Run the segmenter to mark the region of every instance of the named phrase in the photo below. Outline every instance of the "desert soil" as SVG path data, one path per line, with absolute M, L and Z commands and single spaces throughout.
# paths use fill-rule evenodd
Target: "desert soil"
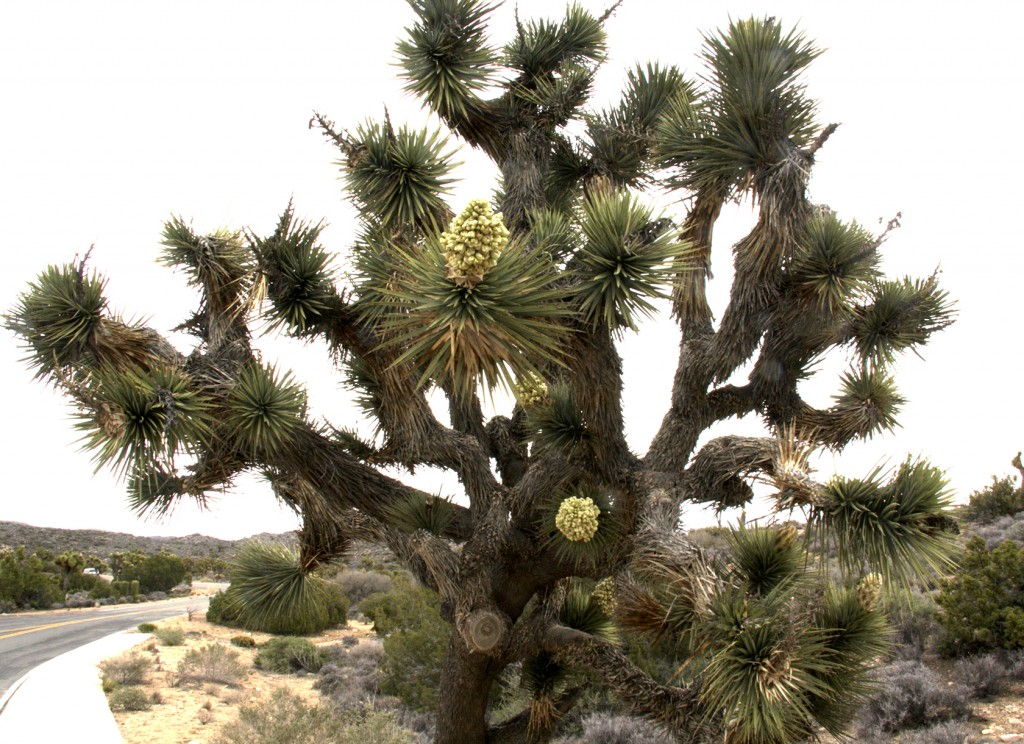
M 220 730 L 236 719 L 239 706 L 269 694 L 274 690 L 282 687 L 302 697 L 312 704 L 317 702 L 320 694 L 312 689 L 315 675 L 276 674 L 254 669 L 256 649 L 238 648 L 230 644 L 230 639 L 238 634 L 250 635 L 259 644 L 271 638 L 269 634 L 247 632 L 210 624 L 198 617 L 190 621 L 184 616 L 157 623 L 161 627 L 179 627 L 187 634 L 183 646 L 162 646 L 154 638 L 145 640 L 133 649 L 149 656 L 154 662 L 154 671 L 144 688 L 150 695 L 156 693 L 160 702 L 146 711 L 113 713 L 126 744 L 206 744 L 213 741 Z M 237 687 L 208 683 L 197 686 L 174 686 L 174 674 L 179 662 L 189 649 L 212 643 L 223 645 L 236 651 L 249 672 Z M 350 621 L 346 627 L 331 630 L 308 639 L 319 646 L 340 643 L 347 635 L 361 639 L 372 636 L 371 625 Z

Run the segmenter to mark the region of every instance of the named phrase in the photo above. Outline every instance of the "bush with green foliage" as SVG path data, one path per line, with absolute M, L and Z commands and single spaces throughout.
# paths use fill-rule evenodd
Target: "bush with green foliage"
M 108 701 L 111 709 L 117 711 L 134 712 L 148 710 L 152 705 L 152 697 L 143 689 L 136 686 L 117 686 L 108 694 Z
M 101 662 L 99 666 L 103 674 L 104 679 L 113 685 L 122 685 L 127 686 L 144 684 L 148 679 L 152 664 L 148 658 L 136 652 L 129 652 Z
M 130 594 L 148 593 L 156 591 L 166 592 L 189 578 L 185 560 L 179 556 L 166 551 L 147 554 L 140 551 L 134 551 L 126 553 L 112 553 L 110 559 L 115 581 L 138 582 L 137 589 Z
M 209 644 L 201 647 L 190 649 L 179 662 L 176 674 L 177 685 L 199 684 L 209 682 L 235 686 L 246 677 L 247 671 L 237 652 L 217 644 Z
M 1024 475 L 1019 483 L 1012 477 L 997 478 L 993 476 L 991 484 L 986 487 L 971 494 L 967 505 L 963 508 L 962 515 L 964 519 L 970 522 L 986 523 L 1002 517 L 1014 515 L 1024 510 Z
M 161 645 L 168 646 L 180 646 L 184 644 L 185 640 L 185 633 L 182 629 L 174 627 L 164 627 L 156 630 L 154 634 Z
M 936 601 L 943 611 L 940 617 L 944 632 L 940 647 L 946 654 L 963 655 L 995 649 L 1013 649 L 1024 648 L 1024 547 L 1008 540 L 991 551 L 980 537 L 972 536 L 968 541 L 955 572 L 943 585 Z
M 145 633 L 150 634 L 155 632 L 159 628 L 155 624 L 147 622 L 138 625 L 137 630 L 141 633 Z
M 301 697 L 280 688 L 268 698 L 241 706 L 237 723 L 222 730 L 214 744 L 413 744 L 412 733 L 401 728 L 390 714 L 372 711 L 357 711 L 339 712 L 326 705 L 308 706 Z
M 14 549 L 0 549 L 0 602 L 9 602 L 18 608 L 27 609 L 47 609 L 55 603 L 61 602 L 64 597 L 59 577 L 51 563 L 45 560 L 36 553 L 29 553 L 26 548 L 21 547 Z
M 260 646 L 254 661 L 256 668 L 266 671 L 281 673 L 292 673 L 300 670 L 313 673 L 319 672 L 325 661 L 324 653 L 307 639 L 290 637 L 272 638 Z

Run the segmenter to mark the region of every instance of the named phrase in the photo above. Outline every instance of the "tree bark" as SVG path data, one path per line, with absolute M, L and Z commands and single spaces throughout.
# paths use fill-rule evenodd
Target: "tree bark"
M 482 654 L 470 652 L 459 633 L 453 631 L 441 676 L 439 706 L 437 715 L 435 744 L 486 744 L 488 733 L 487 709 L 492 685 L 503 667 L 502 663 Z

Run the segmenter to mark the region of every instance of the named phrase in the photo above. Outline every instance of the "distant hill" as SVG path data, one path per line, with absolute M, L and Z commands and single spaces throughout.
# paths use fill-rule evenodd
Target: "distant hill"
M 233 554 L 242 540 L 225 540 L 198 534 L 176 537 L 150 537 L 98 530 L 74 530 L 34 526 L 22 523 L 0 521 L 0 547 L 13 547 L 24 545 L 30 548 L 43 548 L 56 552 L 72 549 L 106 558 L 113 552 L 135 549 L 154 553 L 162 549 L 183 556 L 201 557 L 205 556 L 228 557 Z M 292 541 L 296 538 L 294 532 L 275 534 L 266 533 L 251 536 L 257 538 Z

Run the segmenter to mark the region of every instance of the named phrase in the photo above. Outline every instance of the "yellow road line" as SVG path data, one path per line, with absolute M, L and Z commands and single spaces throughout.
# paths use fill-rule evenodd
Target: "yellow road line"
M 148 613 L 152 612 L 153 608 L 132 611 L 98 617 L 87 618 L 75 620 L 71 620 L 23 628 L 4 635 L 0 635 L 0 640 L 3 640 L 25 634 L 68 625 L 105 620 L 113 618 Z

